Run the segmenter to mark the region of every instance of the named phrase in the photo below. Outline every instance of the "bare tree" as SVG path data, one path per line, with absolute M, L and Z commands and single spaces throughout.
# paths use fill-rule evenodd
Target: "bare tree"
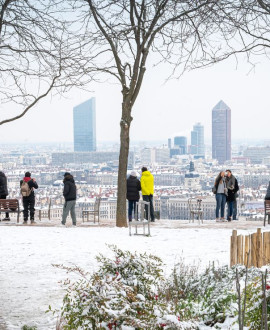
M 215 34 L 219 28 L 217 24 L 218 20 L 216 14 L 220 6 L 228 7 L 227 1 L 206 0 L 202 1 L 186 0 L 121 0 L 117 1 L 113 0 L 104 1 L 98 0 L 69 0 L 70 7 L 78 13 L 76 24 L 82 23 L 80 30 L 84 35 L 86 49 L 82 50 L 82 62 L 87 60 L 88 66 L 84 64 L 85 73 L 91 73 L 92 77 L 101 74 L 101 76 L 108 75 L 116 80 L 121 88 L 122 98 L 122 113 L 120 123 L 120 148 L 118 176 L 117 218 L 116 223 L 118 227 L 127 226 L 126 217 L 126 176 L 128 161 L 131 122 L 132 122 L 132 110 L 141 89 L 146 70 L 150 57 L 155 60 L 155 64 L 166 62 L 172 64 L 172 74 L 176 75 L 176 71 L 180 68 L 180 73 L 192 67 L 192 63 L 196 61 L 200 65 L 205 65 L 213 60 L 213 51 L 210 45 L 211 36 Z
M 0 0 L 0 97 L 1 101 L 0 112 L 1 116 L 0 125 L 19 119 L 23 116 L 54 89 L 59 92 L 65 92 L 74 85 L 83 84 L 84 78 L 80 77 L 83 68 L 79 69 L 75 66 L 70 65 L 71 58 L 76 59 L 75 53 L 79 50 L 79 45 L 78 38 L 75 43 L 73 37 L 68 33 L 67 28 L 71 24 L 67 19 L 63 19 L 64 12 L 60 10 L 59 1 L 45 0 L 38 1 L 32 0 Z M 8 108 L 8 112 L 4 110 Z

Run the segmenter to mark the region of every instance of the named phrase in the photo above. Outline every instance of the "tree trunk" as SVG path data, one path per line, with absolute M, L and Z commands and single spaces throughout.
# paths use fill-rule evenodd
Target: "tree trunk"
M 121 131 L 120 134 L 120 152 L 119 156 L 118 179 L 118 187 L 117 200 L 116 223 L 116 227 L 127 227 L 126 204 L 126 181 L 128 161 L 129 150 L 129 146 L 130 138 L 129 140 L 130 125 L 132 120 L 131 113 L 131 108 L 129 107 L 123 102 L 122 107 L 122 118 L 120 124 Z

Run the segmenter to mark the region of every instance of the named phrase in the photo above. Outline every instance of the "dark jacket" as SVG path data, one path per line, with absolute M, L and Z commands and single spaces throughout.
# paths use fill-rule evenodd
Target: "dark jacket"
M 228 192 L 227 201 L 231 202 L 236 200 L 235 199 L 238 197 L 238 193 L 236 196 L 236 194 L 239 190 L 238 182 L 236 178 L 234 176 L 234 189 L 228 189 Z
M 22 198 L 27 198 L 31 197 L 33 198 L 35 196 L 34 191 L 34 189 L 38 189 L 38 185 L 36 181 L 33 181 L 33 179 L 29 179 L 31 180 L 27 181 L 29 188 L 32 190 L 29 196 L 24 197 Z M 21 186 L 24 180 L 21 180 L 20 182 L 20 186 Z
M 127 194 L 126 198 L 129 200 L 138 201 L 140 198 L 139 192 L 141 189 L 141 185 L 140 180 L 133 176 L 129 176 L 129 177 L 127 180 Z
M 7 196 L 8 194 L 7 183 L 7 179 L 4 173 L 0 171 L 0 196 Z
M 65 199 L 65 201 L 69 201 L 76 200 L 76 187 L 73 176 L 71 175 L 66 175 L 63 181 L 64 185 L 63 195 Z

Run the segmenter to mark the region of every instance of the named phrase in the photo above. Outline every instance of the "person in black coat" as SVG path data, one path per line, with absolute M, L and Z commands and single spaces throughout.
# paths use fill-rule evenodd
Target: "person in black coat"
M 6 198 L 8 195 L 7 183 L 7 179 L 5 175 L 1 170 L 0 173 L 0 199 L 6 199 Z M 2 220 L 5 221 L 10 221 L 9 214 L 10 213 L 6 212 L 6 217 Z
M 29 214 L 30 212 L 30 220 L 32 224 L 36 222 L 34 222 L 35 208 L 35 198 L 34 189 L 38 189 L 38 185 L 35 179 L 31 177 L 31 173 L 26 171 L 24 179 L 20 181 L 21 192 L 23 197 L 23 203 L 24 211 L 23 209 L 24 220 L 24 224 L 27 224 Z
M 137 177 L 137 175 L 135 171 L 132 171 L 128 179 L 127 180 L 127 194 L 126 198 L 128 199 L 128 217 L 129 221 L 132 221 L 132 215 L 133 211 L 135 215 L 135 210 L 136 202 L 138 202 L 140 198 L 140 196 L 139 192 L 141 189 L 141 185 L 140 181 Z
M 63 208 L 62 222 L 62 226 L 66 224 L 66 220 L 69 213 L 70 212 L 71 217 L 73 226 L 76 226 L 76 216 L 75 212 L 76 198 L 76 187 L 75 182 L 73 177 L 70 173 L 66 172 L 64 175 L 64 181 L 63 179 L 64 186 L 63 195 L 65 199 L 65 202 Z

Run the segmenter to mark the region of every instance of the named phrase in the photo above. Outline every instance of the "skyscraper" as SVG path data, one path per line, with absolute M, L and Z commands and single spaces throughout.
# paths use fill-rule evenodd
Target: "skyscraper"
M 74 152 L 83 152 L 96 151 L 96 114 L 95 99 L 94 97 L 78 105 L 73 108 L 73 114 L 74 136 Z
M 221 165 L 226 161 L 231 159 L 231 109 L 221 100 L 212 110 L 212 158 L 217 159 Z
M 201 123 L 198 123 L 193 126 L 193 131 L 191 131 L 191 154 L 192 154 L 203 159 L 205 155 L 204 146 L 204 126 L 201 125 Z
M 187 138 L 184 136 L 177 136 L 175 137 L 174 138 L 174 147 L 178 147 L 181 150 L 181 154 L 187 154 Z

